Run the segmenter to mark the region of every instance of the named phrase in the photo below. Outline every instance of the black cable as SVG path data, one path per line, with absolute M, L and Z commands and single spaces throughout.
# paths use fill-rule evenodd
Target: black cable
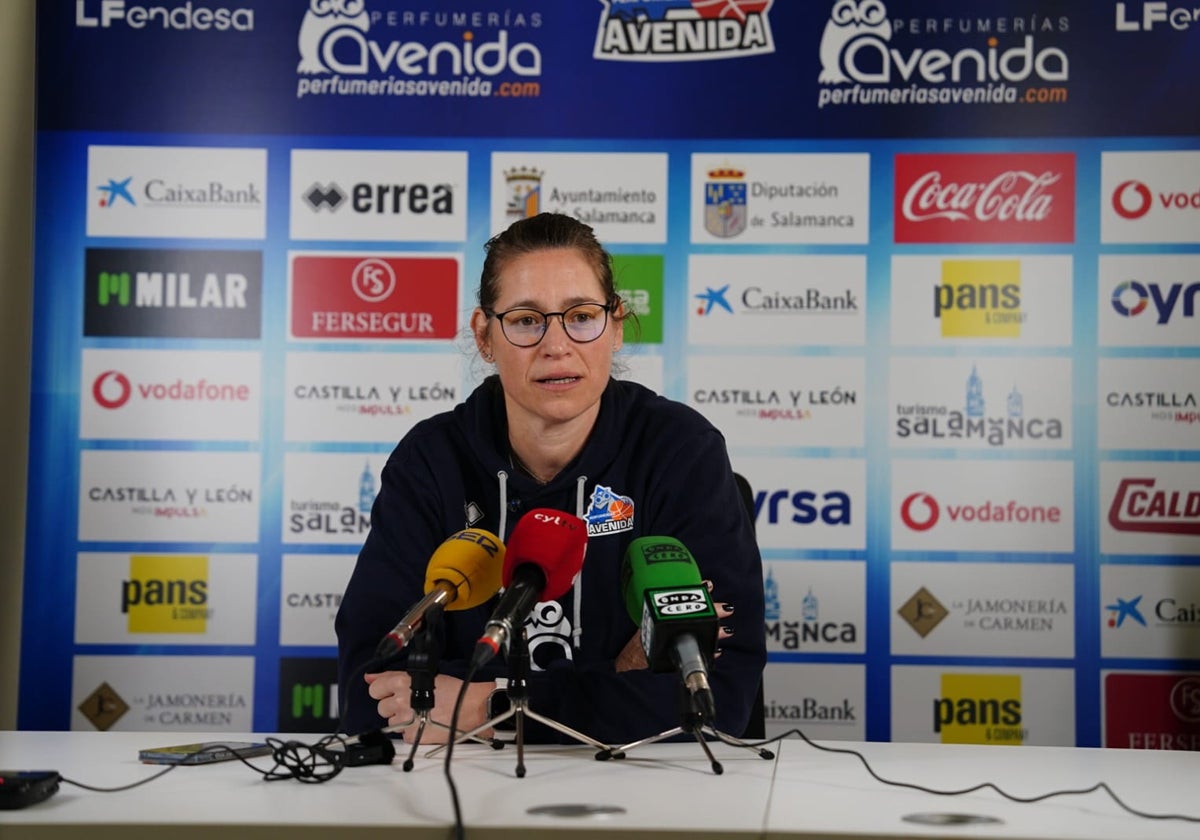
M 1086 789 L 1066 789 L 1053 791 L 1035 796 L 1023 797 L 1008 793 L 992 782 L 984 782 L 970 787 L 957 790 L 940 790 L 912 783 L 888 779 L 881 776 L 873 769 L 861 753 L 852 749 L 831 747 L 814 742 L 798 729 L 792 729 L 780 735 L 769 739 L 752 742 L 733 739 L 713 729 L 720 741 L 733 746 L 763 747 L 781 741 L 794 733 L 809 746 L 820 751 L 853 756 L 859 760 L 872 778 L 883 784 L 940 796 L 958 796 L 990 789 L 1007 800 L 1022 804 L 1030 804 L 1061 796 L 1089 794 L 1098 791 L 1103 791 L 1121 808 L 1133 816 L 1153 820 L 1174 820 L 1200 823 L 1200 817 L 1177 814 L 1154 814 L 1138 810 L 1123 802 L 1106 782 L 1101 781 Z
M 457 788 L 451 773 L 451 760 L 458 730 L 458 721 L 467 690 L 478 667 L 469 665 L 460 687 L 451 716 L 449 734 L 444 761 L 444 774 L 450 791 L 454 817 L 454 835 L 457 840 L 462 840 L 465 836 L 465 831 Z

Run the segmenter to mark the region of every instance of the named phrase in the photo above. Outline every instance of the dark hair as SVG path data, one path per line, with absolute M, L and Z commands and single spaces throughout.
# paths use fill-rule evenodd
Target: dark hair
M 546 212 L 514 222 L 507 229 L 491 238 L 484 247 L 486 253 L 478 293 L 478 301 L 481 308 L 488 312 L 493 311 L 498 294 L 499 276 L 504 267 L 515 258 L 530 253 L 551 249 L 573 249 L 579 252 L 592 268 L 601 284 L 606 303 L 615 304 L 618 299 L 613 274 L 611 256 L 597 239 L 592 228 L 570 215 Z

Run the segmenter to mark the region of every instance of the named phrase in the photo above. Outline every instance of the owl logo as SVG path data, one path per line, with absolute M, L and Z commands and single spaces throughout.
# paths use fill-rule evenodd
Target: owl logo
M 819 46 L 819 55 L 822 67 L 818 81 L 826 85 L 851 81 L 842 70 L 842 56 L 850 42 L 867 35 L 874 35 L 884 40 L 889 40 L 892 32 L 886 9 L 882 0 L 837 0 L 832 9 Z
M 328 69 L 321 60 L 321 45 L 328 34 L 334 29 L 349 26 L 366 33 L 370 27 L 369 15 L 365 8 L 365 0 L 309 0 L 309 7 L 301 24 L 298 39 L 298 47 L 301 58 L 296 71 L 303 74 L 329 73 Z

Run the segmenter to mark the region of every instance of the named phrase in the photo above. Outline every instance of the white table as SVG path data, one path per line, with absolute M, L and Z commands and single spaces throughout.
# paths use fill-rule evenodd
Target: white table
M 469 839 L 546 837 L 663 838 L 677 831 L 711 840 L 758 838 L 1002 838 L 1016 840 L 1159 840 L 1200 837 L 1200 823 L 1148 821 L 1126 814 L 1102 792 L 1019 805 L 988 791 L 951 799 L 883 785 L 870 777 L 857 758 L 814 751 L 800 741 L 787 740 L 772 761 L 720 743 L 712 747 L 725 772 L 715 775 L 698 744 L 656 744 L 632 750 L 625 760 L 598 762 L 588 747 L 530 747 L 525 751 L 526 777 L 516 778 L 516 748 L 495 751 L 474 744 L 455 747 L 452 767 Z M 329 783 L 265 782 L 239 762 L 180 768 L 144 786 L 120 793 L 96 793 L 65 785 L 48 801 L 17 811 L 0 811 L 0 839 L 86 837 L 90 840 L 211 837 L 224 828 L 229 839 L 331 837 L 352 829 L 355 836 L 447 840 L 454 815 L 441 759 L 419 754 L 412 772 L 401 770 L 407 751 L 401 744 L 395 764 L 348 768 Z M 883 777 L 950 790 L 990 780 L 1016 795 L 1031 796 L 1066 787 L 1084 788 L 1104 779 L 1129 805 L 1149 812 L 1200 814 L 1200 757 L 1194 753 L 1055 748 L 828 742 L 828 746 L 860 749 Z M 137 762 L 138 749 L 188 741 L 261 739 L 263 735 L 197 733 L 0 732 L 0 765 L 7 769 L 54 769 L 69 779 L 110 788 L 149 776 L 159 768 Z M 909 823 L 905 816 L 930 813 L 981 815 L 1000 822 L 952 826 Z M 530 809 L 565 804 L 619 807 L 624 812 L 574 817 L 541 815 Z M 279 736 L 312 743 L 316 736 Z M 265 770 L 272 762 L 261 757 L 253 761 Z

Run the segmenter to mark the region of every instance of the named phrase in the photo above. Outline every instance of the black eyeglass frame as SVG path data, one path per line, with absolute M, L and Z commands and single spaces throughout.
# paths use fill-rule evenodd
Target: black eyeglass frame
M 600 303 L 587 301 L 569 306 L 565 310 L 554 312 L 544 312 L 528 306 L 517 306 L 501 312 L 486 308 L 482 310 L 486 317 L 498 319 L 502 333 L 507 341 L 514 346 L 524 348 L 535 347 L 542 341 L 549 330 L 550 319 L 554 316 L 558 316 L 565 335 L 573 342 L 579 344 L 585 344 L 592 343 L 602 337 L 607 330 L 611 314 L 616 307 L 616 302 Z M 521 311 L 536 313 L 542 316 L 544 325 L 540 336 L 532 344 L 519 344 L 506 334 L 504 316 L 514 312 Z M 572 334 L 565 321 L 565 315 L 575 309 L 584 306 L 597 306 L 604 312 L 604 324 L 595 337 L 588 339 L 578 339 Z

